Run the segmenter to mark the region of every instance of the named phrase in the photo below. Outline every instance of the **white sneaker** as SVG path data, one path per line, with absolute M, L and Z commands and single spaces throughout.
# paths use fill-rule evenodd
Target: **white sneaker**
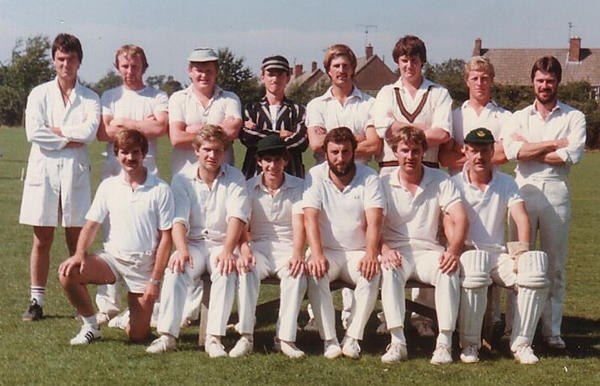
M 386 364 L 393 364 L 397 363 L 401 361 L 407 360 L 408 356 L 407 351 L 407 346 L 403 344 L 399 343 L 390 343 L 386 348 L 386 353 L 381 357 L 381 361 Z
M 87 325 L 83 325 L 79 333 L 75 337 L 70 340 L 70 345 L 79 345 L 88 344 L 95 340 L 100 339 L 101 335 L 99 328 L 93 326 Z
M 208 336 L 205 348 L 205 350 L 208 354 L 210 358 L 226 357 L 228 353 L 224 350 L 224 346 L 221 344 L 220 339 L 214 336 Z
M 274 345 L 274 349 L 276 352 L 280 352 L 290 358 L 295 359 L 303 358 L 306 355 L 303 351 L 297 348 L 294 342 L 290 342 L 284 341 L 277 339 L 275 339 Z
M 110 321 L 110 316 L 106 313 L 102 312 L 98 312 L 96 315 L 96 319 L 98 326 L 106 324 Z
M 112 328 L 116 328 L 120 329 L 125 330 L 129 324 L 130 317 L 130 313 L 128 308 L 113 318 L 108 321 L 108 327 Z
M 437 365 L 444 364 L 448 364 L 452 362 L 450 347 L 444 344 L 438 344 L 432 356 L 430 363 Z
M 335 338 L 334 339 L 327 341 L 324 342 L 324 356 L 328 359 L 335 359 L 341 356 L 342 355 L 342 351 L 338 342 Z
M 467 345 L 466 347 L 462 349 L 462 351 L 460 355 L 460 358 L 463 363 L 475 363 L 479 361 L 478 352 L 476 345 Z
M 530 345 L 523 345 L 519 347 L 518 346 L 517 351 L 513 352 L 514 358 L 519 361 L 520 364 L 535 364 L 539 362 L 539 358 L 535 355 Z
M 154 354 L 163 353 L 169 351 L 176 351 L 176 340 L 173 336 L 169 335 L 161 335 L 160 337 L 151 342 L 151 344 L 147 347 L 145 351 L 150 354 Z
M 303 329 L 308 332 L 319 332 L 318 327 L 314 318 L 310 318 L 306 324 Z
M 233 348 L 229 351 L 229 357 L 234 358 L 241 357 L 247 355 L 253 351 L 253 340 L 252 340 L 245 336 L 241 336 Z
M 360 357 L 360 353 L 361 349 L 357 340 L 346 335 L 342 341 L 342 354 L 347 357 L 353 359 L 357 359 Z
M 564 341 L 560 335 L 545 337 L 544 342 L 549 348 L 554 349 L 565 349 L 566 345 Z

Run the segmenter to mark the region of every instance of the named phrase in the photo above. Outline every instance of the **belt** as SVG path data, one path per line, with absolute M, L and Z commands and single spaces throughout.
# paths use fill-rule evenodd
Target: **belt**
M 383 161 L 378 163 L 378 164 L 380 168 L 387 167 L 394 167 L 399 166 L 399 165 L 398 161 Z M 439 164 L 436 162 L 422 161 L 422 164 L 428 167 L 433 168 L 439 168 Z

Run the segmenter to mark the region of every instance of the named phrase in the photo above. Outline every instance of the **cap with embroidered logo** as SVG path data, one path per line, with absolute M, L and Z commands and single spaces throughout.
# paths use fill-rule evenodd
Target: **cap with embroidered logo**
M 494 137 L 490 130 L 483 128 L 478 128 L 470 131 L 464 139 L 464 143 L 481 144 L 491 144 L 495 143 Z

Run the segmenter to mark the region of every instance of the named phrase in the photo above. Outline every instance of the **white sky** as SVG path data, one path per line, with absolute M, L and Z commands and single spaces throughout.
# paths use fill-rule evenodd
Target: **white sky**
M 352 47 L 357 56 L 364 56 L 365 25 L 377 25 L 367 34 L 376 52 L 394 70 L 391 53 L 395 40 L 408 33 L 419 35 L 427 45 L 429 62 L 438 63 L 450 58 L 468 58 L 472 51 L 474 39 L 481 36 L 484 47 L 502 48 L 515 47 L 568 47 L 568 23 L 573 22 L 572 33 L 582 37 L 582 47 L 600 47 L 600 30 L 597 19 L 600 14 L 600 0 L 493 1 L 481 0 L 412 0 L 295 0 L 234 0 L 226 1 L 204 0 L 189 1 L 181 0 L 105 0 L 92 2 L 84 0 L 0 0 L 0 62 L 7 63 L 16 40 L 39 34 L 48 35 L 52 40 L 59 31 L 77 35 L 83 43 L 84 58 L 79 77 L 93 83 L 111 69 L 115 50 L 124 43 L 135 43 L 145 48 L 150 65 L 146 75 L 167 74 L 187 83 L 185 58 L 193 48 L 203 46 L 228 47 L 238 56 L 243 56 L 250 67 L 257 72 L 263 57 L 275 53 L 284 54 L 291 63 L 302 63 L 306 69 L 314 59 L 321 65 L 324 48 L 332 44 L 345 43 Z

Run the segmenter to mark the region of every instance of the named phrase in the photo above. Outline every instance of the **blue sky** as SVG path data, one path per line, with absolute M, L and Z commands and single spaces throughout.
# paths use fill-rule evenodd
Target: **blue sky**
M 202 46 L 229 47 L 236 55 L 245 57 L 247 64 L 256 72 L 264 55 L 283 53 L 290 61 L 304 64 L 305 69 L 314 60 L 321 64 L 324 49 L 331 44 L 346 43 L 360 56 L 364 56 L 365 34 L 363 25 L 377 25 L 369 30 L 368 37 L 378 55 L 392 68 L 391 51 L 396 40 L 407 33 L 416 34 L 426 42 L 429 62 L 436 63 L 452 58 L 468 58 L 472 51 L 474 38 L 481 37 L 484 47 L 504 48 L 515 47 L 566 47 L 568 43 L 568 23 L 573 22 L 572 33 L 582 37 L 582 47 L 600 47 L 600 31 L 597 20 L 600 10 L 600 0 L 569 1 L 549 0 L 542 1 L 512 0 L 497 1 L 475 0 L 448 1 L 434 0 L 413 1 L 397 0 L 346 1 L 278 0 L 217 1 L 213 0 L 184 1 L 130 0 L 77 1 L 73 0 L 0 0 L 0 61 L 7 63 L 16 39 L 41 34 L 53 37 L 60 32 L 74 33 L 83 43 L 84 59 L 80 73 L 82 79 L 93 83 L 111 69 L 115 51 L 121 44 L 132 43 L 141 45 L 146 51 L 150 65 L 146 75 L 169 74 L 186 83 L 186 57 L 193 48 Z

